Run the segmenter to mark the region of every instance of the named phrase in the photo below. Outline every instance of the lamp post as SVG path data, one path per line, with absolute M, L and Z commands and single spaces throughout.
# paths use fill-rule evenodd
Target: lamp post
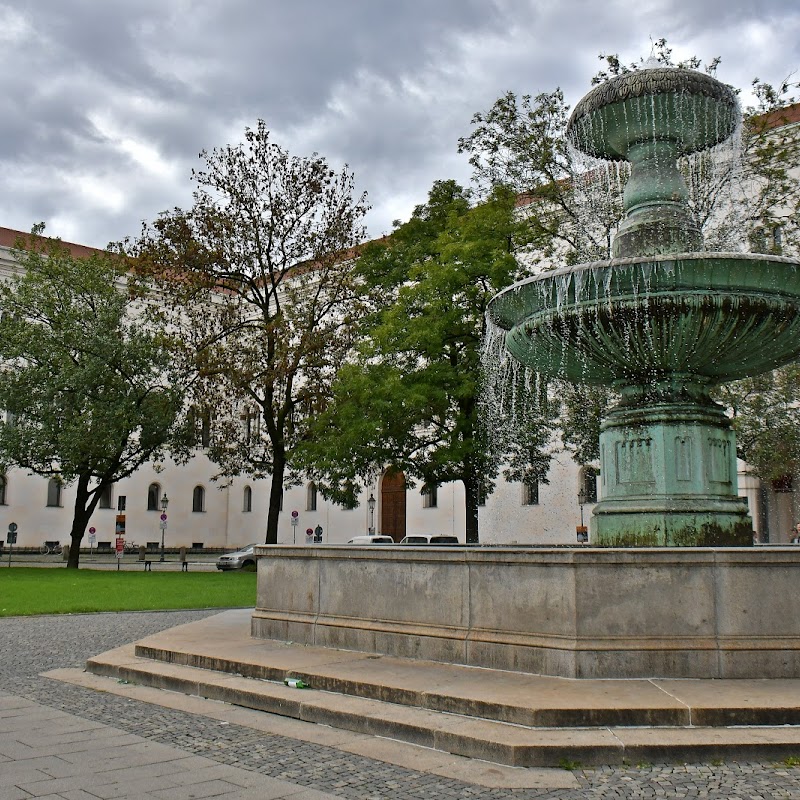
M 584 488 L 581 489 L 578 494 L 578 501 L 580 509 L 580 523 L 583 528 L 584 525 L 584 506 L 587 500 L 587 496 Z
M 165 533 L 167 525 L 166 512 L 169 501 L 165 492 L 161 499 L 160 503 L 162 511 L 162 518 L 160 522 L 161 534 L 161 545 L 160 560 L 162 563 L 165 559 Z
M 374 512 L 376 504 L 376 501 L 372 492 L 369 497 L 367 502 L 369 510 L 369 526 L 368 531 L 369 535 L 373 535 L 375 531 L 374 522 Z
M 578 492 L 578 501 L 580 509 L 580 525 L 577 529 L 577 543 L 588 543 L 588 533 L 584 523 L 584 505 L 587 501 L 587 494 L 584 487 Z

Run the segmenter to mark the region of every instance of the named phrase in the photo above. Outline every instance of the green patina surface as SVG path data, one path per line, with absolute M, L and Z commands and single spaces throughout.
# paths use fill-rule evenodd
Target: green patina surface
M 631 161 L 631 175 L 623 196 L 624 216 L 612 248 L 614 259 L 561 270 L 521 282 L 500 293 L 490 304 L 489 315 L 506 333 L 506 347 L 515 358 L 540 373 L 580 382 L 613 385 L 623 399 L 609 414 L 600 436 L 602 492 L 589 527 L 591 543 L 612 546 L 751 546 L 753 526 L 744 501 L 738 497 L 735 439 L 724 411 L 709 398 L 713 385 L 777 367 L 800 355 L 800 261 L 743 254 L 701 253 L 702 239 L 687 202 L 688 194 L 677 164 L 678 156 L 713 146 L 731 135 L 739 118 L 732 90 L 709 76 L 686 70 L 655 68 L 622 75 L 593 89 L 576 107 L 566 133 L 577 147 L 596 157 Z

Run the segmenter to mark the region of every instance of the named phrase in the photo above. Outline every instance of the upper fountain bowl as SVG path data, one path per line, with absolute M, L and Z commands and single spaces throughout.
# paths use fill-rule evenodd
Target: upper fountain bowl
M 597 86 L 576 105 L 567 126 L 567 136 L 576 148 L 592 156 L 608 160 L 625 160 L 632 145 L 643 142 L 670 141 L 677 145 L 677 154 L 688 154 L 711 147 L 729 138 L 739 124 L 740 113 L 735 91 L 709 75 L 692 70 L 669 67 L 658 67 L 638 70 L 618 76 Z

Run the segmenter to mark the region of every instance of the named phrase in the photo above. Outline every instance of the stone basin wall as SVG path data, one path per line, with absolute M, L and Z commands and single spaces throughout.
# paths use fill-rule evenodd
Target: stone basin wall
M 574 678 L 793 678 L 800 677 L 800 547 L 615 549 L 609 548 L 432 548 L 328 545 L 315 547 L 259 546 L 258 597 L 252 620 L 252 636 L 328 647 Z

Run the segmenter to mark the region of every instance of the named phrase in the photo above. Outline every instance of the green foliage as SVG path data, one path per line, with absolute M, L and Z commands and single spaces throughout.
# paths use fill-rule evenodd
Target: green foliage
M 161 289 L 185 344 L 184 358 L 198 376 L 194 388 L 195 417 L 206 430 L 200 439 L 224 476 L 247 474 L 271 479 L 266 542 L 275 543 L 283 488 L 297 478 L 293 468 L 295 447 L 307 434 L 309 423 L 328 403 L 332 379 L 351 347 L 361 308 L 355 289 L 351 250 L 363 236 L 362 219 L 368 207 L 364 197 L 354 198 L 354 179 L 346 168 L 337 174 L 316 154 L 306 158 L 292 156 L 272 141 L 263 120 L 253 129 L 246 129 L 244 143 L 201 153 L 205 168 L 192 174 L 197 187 L 192 208 L 164 213 L 134 242 L 125 245 L 137 258 L 142 280 Z
M 736 432 L 739 455 L 752 466 L 757 476 L 768 481 L 778 480 L 787 476 L 800 476 L 800 364 L 795 362 L 780 369 L 721 387 L 718 394 L 719 400 L 734 411 L 733 425 Z
M 500 187 L 483 203 L 472 207 L 470 194 L 451 180 L 434 183 L 427 203 L 417 208 L 409 222 L 397 228 L 390 238 L 365 248 L 357 264 L 363 295 L 372 312 L 360 331 L 362 339 L 354 362 L 342 367 L 333 386 L 334 404 L 319 416 L 302 449 L 305 468 L 317 476 L 321 491 L 339 501 L 352 497 L 356 485 L 390 464 L 405 472 L 407 479 L 429 485 L 461 480 L 467 497 L 467 541 L 477 540 L 477 504 L 491 489 L 498 467 L 498 455 L 491 450 L 485 429 L 479 424 L 480 410 L 481 343 L 485 332 L 487 303 L 496 292 L 521 276 L 514 250 L 525 243 L 526 226 L 520 225 L 514 214 L 515 197 Z
M 472 119 L 474 129 L 470 135 L 459 139 L 458 150 L 470 154 L 470 164 L 474 167 L 473 179 L 484 194 L 501 185 L 520 196 L 523 217 L 527 223 L 528 257 L 549 259 L 557 255 L 569 263 L 606 257 L 610 251 L 610 237 L 621 213 L 620 191 L 610 205 L 588 209 L 581 182 L 576 180 L 577 168 L 574 154 L 569 148 L 564 134 L 569 114 L 561 89 L 533 97 L 526 95 L 518 98 L 512 91 L 501 96 L 487 112 L 476 113 Z
M 562 401 L 562 415 L 561 419 L 562 433 L 562 440 L 567 449 L 571 451 L 575 462 L 582 465 L 599 464 L 599 443 L 600 427 L 604 414 L 611 406 L 614 395 L 613 391 L 605 387 L 593 385 L 571 384 L 565 381 L 557 381 L 558 391 Z
M 256 574 L 238 572 L 222 573 L 146 572 L 114 571 L 86 569 L 78 571 L 53 568 L 15 568 L 3 570 L 0 586 L 0 617 L 36 615 L 174 609 L 251 607 L 256 603 Z
M 78 567 L 77 549 L 89 518 L 104 490 L 163 452 L 168 444 L 176 455 L 182 453 L 179 420 L 184 397 L 180 372 L 175 369 L 169 350 L 170 341 L 156 319 L 127 289 L 126 263 L 106 252 L 79 259 L 57 240 L 44 238 L 41 225 L 13 251 L 20 270 L 0 287 L 0 407 L 10 414 L 0 425 L 0 460 L 40 475 L 78 484 L 71 534 L 73 549 L 69 566 Z

